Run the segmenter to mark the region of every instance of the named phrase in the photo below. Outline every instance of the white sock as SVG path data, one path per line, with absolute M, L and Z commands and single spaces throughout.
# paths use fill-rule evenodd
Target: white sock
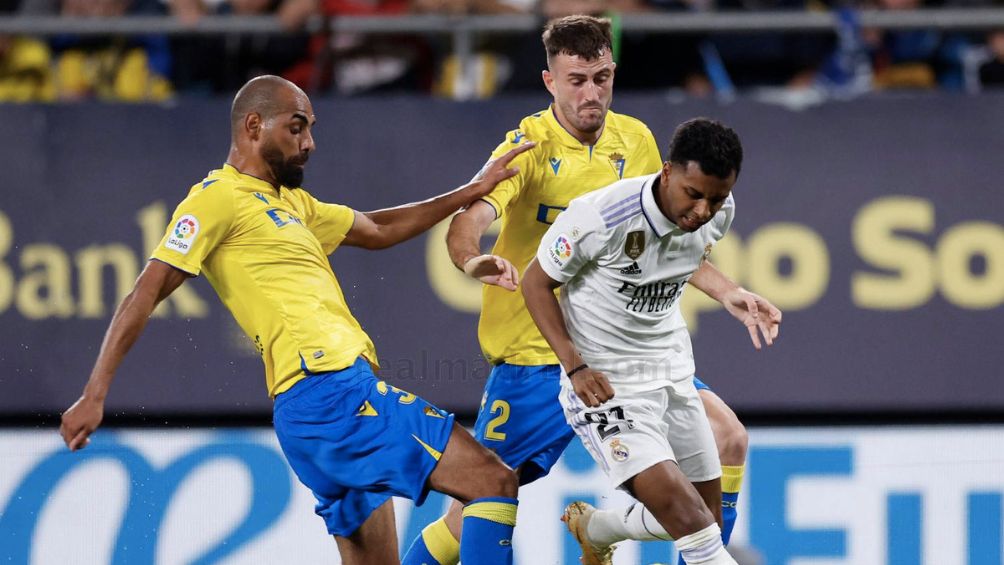
M 737 565 L 736 561 L 727 553 L 721 539 L 721 532 L 717 523 L 713 523 L 707 527 L 695 533 L 682 537 L 675 542 L 675 546 L 686 564 L 691 565 Z
M 672 537 L 668 534 L 651 513 L 640 503 L 636 503 L 624 510 L 615 511 L 605 510 L 598 510 L 592 515 L 587 528 L 587 534 L 591 542 L 595 545 L 607 545 L 626 540 L 649 541 L 660 540 L 671 541 Z

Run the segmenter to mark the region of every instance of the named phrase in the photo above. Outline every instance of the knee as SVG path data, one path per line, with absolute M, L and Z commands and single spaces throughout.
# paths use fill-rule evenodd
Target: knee
M 733 416 L 719 426 L 715 438 L 722 465 L 739 466 L 745 463 L 748 447 L 748 434 L 746 428 L 738 419 Z
M 666 530 L 672 534 L 675 533 L 677 537 L 699 531 L 715 521 L 715 517 L 710 511 L 698 493 L 694 491 L 688 496 L 675 496 L 671 498 L 664 498 L 653 504 L 646 503 L 646 507 L 660 522 Z
M 488 465 L 482 475 L 485 497 L 495 497 L 516 498 L 518 493 L 518 480 L 515 472 L 499 461 L 495 461 L 490 465 Z

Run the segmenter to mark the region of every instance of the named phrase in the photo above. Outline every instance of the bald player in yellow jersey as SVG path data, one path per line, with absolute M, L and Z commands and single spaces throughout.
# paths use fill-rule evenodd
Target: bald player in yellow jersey
M 651 174 L 662 169 L 662 159 L 651 131 L 639 120 L 609 111 L 616 66 L 611 57 L 610 22 L 587 16 L 570 16 L 550 21 L 542 34 L 549 67 L 541 76 L 554 101 L 550 108 L 525 118 L 492 153 L 494 158 L 527 139 L 538 145 L 515 160 L 521 172 L 502 183 L 493 192 L 454 217 L 446 240 L 453 263 L 467 274 L 484 282 L 478 337 L 484 354 L 494 366 L 489 376 L 475 428 L 475 438 L 517 471 L 522 485 L 547 475 L 575 433 L 566 423 L 558 398 L 563 368 L 534 323 L 517 288 L 520 270 L 531 262 L 548 227 L 572 199 L 625 178 Z M 746 447 L 746 431 L 733 412 L 702 383 L 695 379 L 713 426 L 723 462 L 723 485 L 737 493 Z M 402 559 L 402 565 L 456 565 L 461 532 L 460 505 L 454 502 L 446 516 L 426 527 Z M 640 504 L 629 513 L 627 523 L 596 544 L 579 537 L 585 565 L 611 563 L 611 542 L 623 539 L 664 539 L 643 529 L 648 511 Z M 571 529 L 584 528 L 595 510 L 578 502 L 565 517 Z M 491 255 L 481 254 L 480 238 L 497 218 L 503 223 Z M 622 513 L 597 511 L 601 518 L 614 523 Z
M 352 565 L 396 565 L 399 561 L 391 495 L 422 501 L 432 488 L 465 502 L 462 553 L 466 564 L 512 564 L 512 529 L 515 522 L 517 479 L 512 472 L 454 422 L 452 416 L 418 398 L 376 379 L 372 371 L 378 364 L 374 345 L 350 311 L 326 256 L 343 244 L 371 249 L 385 248 L 418 235 L 463 206 L 487 195 L 498 182 L 516 173 L 506 165 L 533 144 L 520 145 L 486 166 L 470 184 L 420 203 L 364 213 L 339 205 L 320 202 L 301 188 L 305 163 L 315 147 L 311 130 L 316 120 L 309 99 L 298 87 L 280 77 L 268 76 L 251 80 L 236 94 L 231 114 L 232 143 L 226 164 L 193 186 L 177 208 L 166 233 L 134 287 L 115 312 L 82 397 L 62 415 L 61 435 L 71 451 L 83 448 L 103 418 L 104 402 L 116 369 L 145 326 L 156 305 L 189 278 L 203 273 L 261 354 L 279 442 L 295 474 L 317 497 L 316 511 L 336 540 L 343 564 Z

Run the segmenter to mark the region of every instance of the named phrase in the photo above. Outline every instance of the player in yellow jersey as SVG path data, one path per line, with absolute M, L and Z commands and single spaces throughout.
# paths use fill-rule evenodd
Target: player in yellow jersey
M 316 511 L 334 537 L 345 565 L 398 564 L 398 553 L 391 495 L 422 501 L 431 488 L 465 501 L 462 556 L 468 564 L 510 564 L 512 528 L 515 522 L 517 481 L 512 472 L 453 421 L 453 417 L 415 396 L 378 381 L 371 370 L 378 366 L 374 346 L 351 313 L 326 256 L 343 244 L 373 249 L 389 247 L 425 231 L 461 207 L 487 195 L 498 182 L 516 173 L 506 165 L 533 144 L 517 147 L 486 166 L 470 184 L 420 203 L 366 213 L 319 201 L 301 188 L 304 167 L 315 146 L 311 133 L 315 118 L 309 99 L 298 87 L 280 77 L 266 76 L 250 80 L 235 96 L 231 116 L 232 138 L 227 163 L 194 186 L 176 210 L 166 234 L 132 290 L 115 312 L 82 397 L 62 415 L 61 435 L 71 451 L 85 447 L 103 417 L 104 402 L 117 367 L 140 334 L 156 305 L 189 278 L 203 273 L 262 355 L 268 392 L 274 399 L 274 423 L 279 442 L 293 470 L 318 500 Z
M 651 131 L 639 120 L 609 111 L 616 64 L 612 61 L 610 22 L 587 16 L 570 16 L 550 21 L 542 34 L 549 68 L 541 74 L 554 103 L 549 108 L 524 119 L 493 152 L 493 159 L 528 139 L 538 145 L 515 160 L 521 172 L 502 183 L 493 192 L 454 217 L 447 238 L 450 256 L 457 268 L 484 282 L 479 337 L 484 354 L 494 366 L 488 381 L 476 425 L 475 437 L 517 471 L 522 485 L 547 475 L 575 433 L 567 425 L 558 400 L 561 370 L 558 361 L 528 313 L 519 286 L 519 271 L 533 260 L 543 234 L 572 199 L 625 178 L 655 173 L 662 169 L 662 159 Z M 723 503 L 724 531 L 730 533 L 735 520 L 735 502 L 746 454 L 746 431 L 730 408 L 701 382 L 694 379 L 712 423 L 723 466 L 723 489 L 729 505 Z M 581 540 L 586 565 L 611 562 L 611 543 L 623 539 L 654 540 L 665 536 L 652 534 L 643 526 L 656 521 L 640 503 L 626 513 L 598 511 L 594 526 L 610 523 L 599 540 Z M 461 526 L 460 503 L 455 503 L 444 517 L 425 528 L 402 560 L 402 565 L 457 564 Z M 594 514 L 592 507 L 579 503 L 569 508 L 565 518 L 572 530 L 583 528 Z M 503 224 L 492 254 L 482 254 L 479 240 L 497 218 Z

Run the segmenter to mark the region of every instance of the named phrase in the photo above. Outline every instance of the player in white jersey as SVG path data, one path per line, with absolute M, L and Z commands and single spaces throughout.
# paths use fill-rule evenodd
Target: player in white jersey
M 639 499 L 674 541 L 686 564 L 733 564 L 721 541 L 721 470 L 712 430 L 692 379 L 695 370 L 689 335 L 678 304 L 686 285 L 694 286 L 716 299 L 747 327 L 755 347 L 760 348 L 760 333 L 769 346 L 777 336 L 782 313 L 766 300 L 737 286 L 706 260 L 714 244 L 727 233 L 736 208 L 731 191 L 741 167 L 742 147 L 735 132 L 715 121 L 700 118 L 683 123 L 675 132 L 668 158 L 660 173 L 621 181 L 572 201 L 547 232 L 523 280 L 523 291 L 529 311 L 562 365 L 562 403 L 568 422 L 615 485 Z M 589 538 L 609 525 L 589 523 L 579 535 Z M 560 304 L 553 290 L 563 285 Z

